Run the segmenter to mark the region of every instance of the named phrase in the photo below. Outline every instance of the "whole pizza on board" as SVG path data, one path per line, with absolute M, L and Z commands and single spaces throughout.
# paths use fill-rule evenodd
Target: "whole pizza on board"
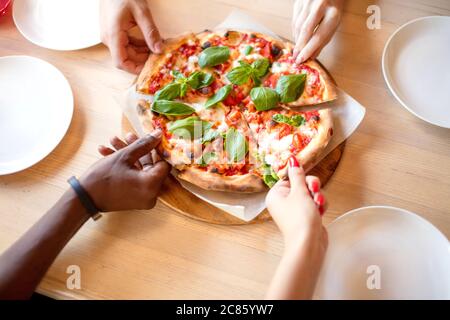
M 336 92 L 333 82 L 327 72 L 316 61 L 310 60 L 302 64 L 295 64 L 292 55 L 292 45 L 255 32 L 230 30 L 212 31 L 207 30 L 199 34 L 188 34 L 166 41 L 163 54 L 150 56 L 137 81 L 136 91 L 150 96 L 149 101 L 140 100 L 138 108 L 139 117 L 145 131 L 149 132 L 157 128 L 163 130 L 163 138 L 158 148 L 159 154 L 178 170 L 178 177 L 205 189 L 235 192 L 261 192 L 287 176 L 287 161 L 293 155 L 308 170 L 328 143 L 333 133 L 331 109 L 299 112 L 292 107 L 318 104 L 336 99 Z

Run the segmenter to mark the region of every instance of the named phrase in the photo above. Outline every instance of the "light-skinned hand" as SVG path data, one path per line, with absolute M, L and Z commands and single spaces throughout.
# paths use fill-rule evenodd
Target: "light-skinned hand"
M 102 42 L 109 48 L 114 63 L 116 67 L 129 72 L 137 74 L 141 71 L 149 55 L 150 51 L 158 54 L 161 53 L 163 44 L 161 37 L 153 19 L 150 9 L 146 0 L 102 0 L 100 4 L 100 16 L 101 36 Z M 140 30 L 144 39 L 138 36 L 134 36 L 132 30 L 137 26 Z
M 317 57 L 325 46 L 331 39 L 339 25 L 342 13 L 344 0 L 295 0 L 292 24 L 292 28 L 295 45 L 293 55 L 297 63 L 301 63 L 310 58 L 313 59 Z
M 325 212 L 327 205 L 323 194 L 320 189 L 320 180 L 315 176 L 305 176 L 305 172 L 296 159 L 293 157 L 289 159 L 288 180 L 280 180 L 270 190 L 266 198 L 266 204 L 269 211 L 284 237 L 286 247 L 293 246 L 307 238 L 317 239 L 324 252 L 327 246 L 327 233 L 324 227 L 323 228 L 321 215 Z

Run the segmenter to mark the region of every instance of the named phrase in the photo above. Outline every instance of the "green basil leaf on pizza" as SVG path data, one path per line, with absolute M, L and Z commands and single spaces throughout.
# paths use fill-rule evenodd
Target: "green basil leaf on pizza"
M 174 101 L 164 100 L 157 100 L 152 103 L 151 111 L 161 114 L 166 115 L 172 115 L 176 116 L 181 115 L 189 115 L 195 112 L 195 109 L 183 103 Z
M 228 80 L 232 83 L 237 85 L 241 85 L 247 83 L 252 74 L 252 70 L 251 65 L 247 63 L 242 61 L 239 61 L 240 65 L 232 69 L 226 76 Z
M 180 137 L 192 139 L 196 139 L 201 138 L 203 139 L 207 132 L 211 131 L 211 125 L 209 122 L 201 120 L 198 116 L 193 116 L 183 119 L 177 120 L 170 124 L 168 128 L 168 131 Z
M 248 144 L 243 134 L 238 131 L 234 128 L 229 128 L 226 134 L 225 141 L 225 150 L 227 154 L 228 160 L 232 162 L 239 162 L 243 160 L 248 151 Z
M 277 93 L 280 95 L 280 101 L 283 103 L 287 103 L 295 101 L 301 96 L 304 90 L 306 79 L 306 74 L 296 74 L 294 75 L 284 75 L 280 77 L 277 83 L 276 88 Z
M 187 79 L 187 83 L 191 88 L 195 89 L 199 89 L 208 86 L 213 82 L 214 78 L 212 74 L 203 72 L 201 71 L 194 71 Z
M 173 82 L 167 85 L 155 93 L 154 100 L 172 100 L 180 96 L 181 94 L 181 85 L 178 83 Z
M 272 116 L 272 120 L 279 123 L 283 123 L 296 127 L 298 127 L 304 124 L 305 122 L 305 120 L 303 116 L 299 115 L 294 115 L 290 117 L 282 114 L 276 114 Z
M 270 88 L 264 87 L 255 87 L 250 92 L 250 97 L 258 111 L 263 111 L 272 109 L 277 107 L 279 102 L 279 97 L 278 93 L 274 90 Z
M 221 88 L 212 96 L 206 101 L 205 106 L 206 109 L 209 108 L 222 101 L 228 96 L 232 89 L 232 85 L 228 84 L 230 85 L 226 85 Z
M 216 46 L 214 47 L 210 47 L 202 51 L 202 52 L 199 57 L 198 62 L 199 66 L 202 68 L 208 67 L 212 67 L 223 63 L 227 61 L 229 59 L 230 55 L 230 51 L 228 47 L 224 46 Z

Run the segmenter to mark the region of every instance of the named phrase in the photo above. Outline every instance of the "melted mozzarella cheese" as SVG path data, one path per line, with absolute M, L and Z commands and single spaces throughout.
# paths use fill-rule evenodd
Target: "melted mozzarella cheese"
M 198 56 L 193 55 L 189 57 L 187 63 L 187 68 L 189 71 L 193 71 L 196 67 L 196 63 L 198 62 Z
M 289 71 L 290 67 L 291 66 L 287 63 L 285 62 L 281 63 L 279 62 L 275 62 L 272 64 L 271 71 L 273 73 L 281 73 L 287 71 Z

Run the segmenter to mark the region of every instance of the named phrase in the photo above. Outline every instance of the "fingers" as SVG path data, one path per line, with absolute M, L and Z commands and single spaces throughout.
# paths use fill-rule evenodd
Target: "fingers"
M 114 63 L 117 68 L 133 73 L 138 73 L 139 66 L 133 61 L 129 59 L 128 48 L 127 50 L 128 42 L 128 37 L 126 32 L 119 28 L 112 31 L 111 42 L 110 40 L 109 47 L 111 54 Z
M 331 39 L 338 26 L 339 22 L 339 12 L 334 9 L 327 10 L 323 19 L 310 39 L 301 50 L 298 54 L 296 58 L 296 63 L 301 63 L 310 58 L 314 54 L 317 56 L 323 48 Z
M 162 41 L 158 30 L 149 9 L 146 5 L 136 5 L 131 8 L 136 22 L 141 30 L 143 34 L 145 40 L 147 44 L 151 51 L 158 54 L 162 52 Z
M 159 144 L 162 133 L 160 130 L 156 130 L 151 134 L 149 134 L 142 138 L 137 140 L 130 145 L 126 148 L 122 150 L 123 156 L 125 160 L 129 165 L 133 165 L 141 158 L 145 155 L 149 154 L 151 151 L 153 149 Z
M 308 15 L 304 21 L 300 20 L 300 19 L 296 22 L 295 29 L 297 33 L 296 44 L 294 48 L 293 54 L 294 60 L 298 56 L 301 51 L 310 40 L 316 28 L 319 24 L 323 18 L 325 14 L 326 8 L 325 2 L 319 2 L 319 4 L 312 8 Z M 308 58 L 299 57 L 302 62 Z
M 114 153 L 115 151 L 112 149 L 103 145 L 100 145 L 98 148 L 98 152 L 103 156 L 107 156 Z
M 130 132 L 126 134 L 125 140 L 127 144 L 131 144 L 135 142 L 135 141 L 139 139 L 137 135 L 131 132 Z
M 126 147 L 127 145 L 126 143 L 121 140 L 121 139 L 116 136 L 115 136 L 110 139 L 110 144 L 118 151 Z
M 319 178 L 315 176 L 306 176 L 305 180 L 309 190 L 310 190 L 311 193 L 316 193 L 320 191 L 321 184 Z
M 303 167 L 301 167 L 297 160 L 295 156 L 292 156 L 289 160 L 289 168 L 288 172 L 291 188 L 291 192 L 296 192 L 301 191 L 299 192 L 307 193 L 308 191 L 305 182 L 305 173 Z

